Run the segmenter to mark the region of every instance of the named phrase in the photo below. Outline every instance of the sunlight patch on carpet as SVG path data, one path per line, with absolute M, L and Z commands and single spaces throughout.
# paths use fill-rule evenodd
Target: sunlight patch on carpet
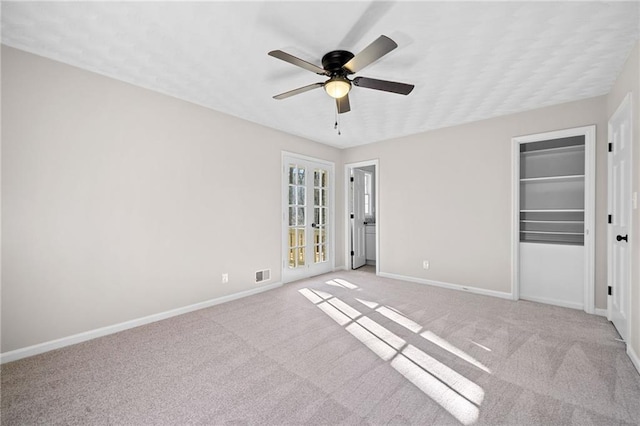
M 464 425 L 470 425 L 477 421 L 479 416 L 479 407 L 483 401 L 485 394 L 483 388 L 446 365 L 419 349 L 337 297 L 328 293 L 305 288 L 298 291 L 384 361 L 388 361 L 392 367 L 432 400 L 438 404 Z M 421 326 L 391 307 L 381 306 L 374 302 L 355 299 L 369 308 L 378 307 L 377 312 L 417 334 L 422 330 Z M 491 372 L 475 359 L 430 331 L 425 331 L 419 335 L 442 348 L 486 371 Z
M 432 343 L 453 354 L 473 365 L 478 368 L 488 373 L 492 373 L 491 372 L 488 367 L 487 367 L 470 355 L 458 348 L 453 345 L 444 339 L 438 336 L 434 333 L 430 331 L 426 331 L 420 334 L 420 335 Z

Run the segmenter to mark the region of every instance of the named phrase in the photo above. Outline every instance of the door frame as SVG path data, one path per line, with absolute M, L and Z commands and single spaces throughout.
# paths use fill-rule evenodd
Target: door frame
M 618 115 L 623 113 L 625 108 L 628 107 L 631 118 L 629 132 L 629 157 L 630 177 L 627 183 L 630 197 L 633 193 L 632 185 L 633 181 L 633 114 L 632 93 L 628 92 L 625 96 L 607 122 L 607 141 L 611 142 L 612 133 L 611 122 Z M 612 226 L 607 226 L 607 285 L 609 286 L 613 280 L 613 267 L 612 263 L 613 247 L 613 234 Z M 613 200 L 612 196 L 613 192 L 612 165 L 612 156 L 609 153 L 607 161 L 607 191 L 608 195 L 607 204 L 607 214 L 612 214 Z M 631 294 L 632 264 L 632 245 L 630 244 L 628 250 L 627 274 L 628 278 L 625 307 L 628 316 L 630 314 Z M 633 235 L 633 203 L 630 198 L 628 205 L 628 215 L 629 219 L 628 228 L 628 235 Z M 629 338 L 632 334 L 633 325 L 630 316 L 627 319 L 626 336 L 621 336 L 623 340 L 627 343 Z M 612 321 L 612 295 L 607 295 L 607 320 Z
M 595 185 L 595 159 L 596 125 L 585 126 L 513 137 L 512 142 L 512 234 L 511 238 L 512 252 L 512 300 L 519 300 L 520 294 L 520 222 L 519 218 L 520 208 L 520 144 L 525 143 L 575 136 L 585 136 L 585 209 L 584 224 L 585 228 L 584 245 L 585 250 L 584 275 L 584 311 L 591 314 L 595 314 Z
M 328 246 L 329 254 L 329 265 L 331 271 L 335 270 L 335 231 L 336 227 L 335 220 L 335 163 L 330 161 L 288 151 L 281 151 L 281 227 L 280 231 L 281 235 L 281 277 L 283 283 L 293 282 L 297 279 L 286 279 L 285 275 L 287 257 L 285 254 L 288 250 L 287 225 L 286 221 L 288 210 L 288 179 L 285 158 L 291 158 L 318 163 L 327 166 L 329 173 L 329 178 L 328 199 L 330 203 L 329 210 L 329 224 L 327 234 L 330 239 Z
M 350 183 L 351 169 L 375 165 L 375 187 L 374 191 L 375 197 L 375 205 L 376 221 L 375 225 L 376 237 L 375 241 L 376 251 L 376 275 L 380 274 L 381 255 L 380 250 L 380 207 L 379 190 L 380 174 L 379 159 L 374 159 L 357 162 L 346 163 L 344 167 L 344 216 L 345 224 L 344 228 L 345 254 L 345 269 L 350 270 L 351 260 L 351 231 L 350 206 L 351 188 Z
M 360 168 L 351 168 L 350 190 L 350 203 L 352 216 L 349 221 L 350 226 L 351 260 L 350 269 L 357 269 L 366 265 L 367 258 L 366 245 L 366 225 L 365 202 L 365 186 L 366 172 Z M 358 206 L 361 201 L 362 205 Z

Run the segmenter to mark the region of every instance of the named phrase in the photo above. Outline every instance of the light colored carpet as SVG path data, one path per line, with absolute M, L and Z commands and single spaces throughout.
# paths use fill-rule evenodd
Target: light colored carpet
M 297 282 L 275 290 L 3 365 L 1 371 L 2 425 L 57 424 L 261 424 L 345 424 L 620 425 L 640 423 L 640 377 L 628 359 L 613 327 L 603 318 L 574 310 L 521 301 L 516 302 L 381 278 L 366 271 L 343 271 Z

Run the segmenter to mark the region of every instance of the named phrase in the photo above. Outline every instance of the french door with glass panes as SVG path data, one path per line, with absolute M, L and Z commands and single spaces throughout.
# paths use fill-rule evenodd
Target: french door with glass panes
M 333 257 L 331 239 L 333 223 L 331 205 L 333 186 L 333 164 L 316 161 L 310 159 L 291 156 L 284 156 L 283 227 L 284 232 L 283 245 L 283 283 L 328 272 L 333 268 Z

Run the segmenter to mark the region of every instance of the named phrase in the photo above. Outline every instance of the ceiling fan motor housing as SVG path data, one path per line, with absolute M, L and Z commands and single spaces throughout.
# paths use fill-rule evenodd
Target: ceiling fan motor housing
M 323 56 L 322 61 L 323 68 L 330 73 L 331 76 L 351 74 L 353 73 L 343 68 L 343 66 L 353 58 L 354 54 L 348 51 L 340 50 L 336 50 L 327 53 Z

